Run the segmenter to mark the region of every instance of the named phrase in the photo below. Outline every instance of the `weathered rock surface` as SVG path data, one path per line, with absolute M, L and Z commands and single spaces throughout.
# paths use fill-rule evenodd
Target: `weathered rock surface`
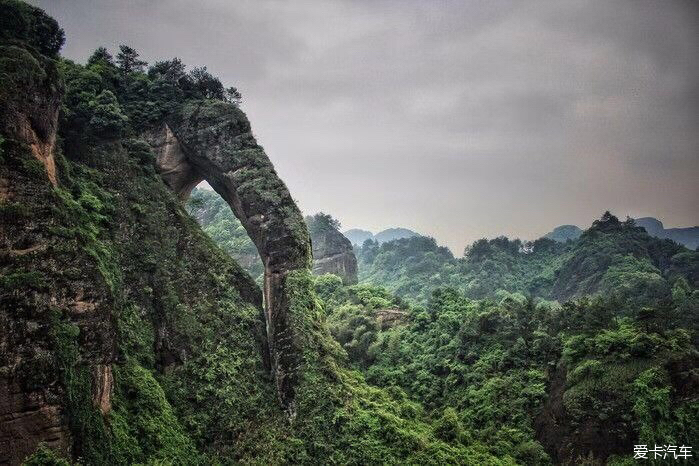
M 25 267 L 38 276 L 45 270 L 56 266 L 46 261 L 42 267 L 29 267 L 35 257 L 54 245 L 42 233 L 40 220 L 26 217 L 12 210 L 12 206 L 20 206 L 28 196 L 49 196 L 48 189 L 35 191 L 27 180 L 6 168 L 0 168 L 0 257 L 0 287 L 0 464 L 18 464 L 42 442 L 68 456 L 71 451 L 72 439 L 63 407 L 60 401 L 63 390 L 58 381 L 58 374 L 52 364 L 50 340 L 44 315 L 52 308 L 79 313 L 81 300 L 78 294 L 78 287 L 52 289 L 28 295 L 7 290 L 20 275 L 7 269 L 8 264 L 17 263 Z M 29 43 L 6 36 L 7 32 L 0 27 L 0 73 L 2 80 L 0 87 L 0 133 L 4 139 L 0 154 L 17 151 L 25 154 L 26 165 L 33 166 L 38 161 L 44 169 L 40 174 L 46 184 L 56 185 L 56 166 L 54 158 L 58 113 L 63 92 L 54 59 L 45 53 L 45 43 Z M 26 21 L 26 17 L 16 10 L 2 4 L 2 14 L 20 23 Z M 48 38 L 52 27 L 56 32 L 59 26 L 44 17 Z M 76 315 L 76 321 L 84 321 L 85 315 Z
M 357 277 L 357 261 L 350 241 L 344 235 L 334 228 L 330 228 L 319 231 L 310 228 L 311 236 L 313 259 L 313 273 L 319 275 L 330 273 L 338 276 L 342 279 L 344 284 L 356 284 L 358 280 Z
M 165 182 L 177 195 L 181 199 L 186 199 L 189 195 L 194 187 L 202 180 L 202 176 L 198 173 L 187 159 L 177 139 L 172 132 L 169 126 L 165 124 L 162 129 L 149 133 L 148 137 L 156 155 L 156 169 Z
M 48 177 L 52 184 L 56 186 L 56 169 L 53 151 L 57 135 L 58 115 L 63 92 L 55 62 L 50 58 L 28 49 L 16 46 L 0 47 L 0 54 L 8 70 L 0 70 L 4 82 L 0 89 L 0 124 L 5 135 L 26 143 L 34 157 L 44 165 Z M 15 72 L 23 67 L 32 69 L 31 77 Z
M 409 313 L 406 311 L 398 309 L 378 309 L 374 311 L 378 322 L 381 328 L 385 329 L 406 323 L 409 319 Z
M 189 212 L 205 230 L 210 232 L 213 239 L 255 278 L 260 277 L 263 273 L 263 266 L 257 249 L 247 234 L 241 234 L 242 225 L 232 212 L 230 208 L 220 196 L 208 189 L 196 189 L 187 203 L 187 208 Z M 309 216 L 305 218 L 311 238 L 313 259 L 313 273 L 319 275 L 330 273 L 340 276 L 346 284 L 357 284 L 357 263 L 352 246 L 347 240 L 337 229 L 327 224 L 328 229 L 314 228 L 316 223 L 315 216 Z M 170 181 L 169 186 L 177 186 L 177 181 Z M 225 224 L 225 229 L 220 227 Z
M 18 464 L 35 449 L 38 443 L 43 442 L 52 449 L 62 452 L 67 456 L 71 456 L 72 444 L 71 436 L 63 408 L 55 399 L 51 401 L 51 391 L 44 389 L 28 391 L 17 383 L 11 383 L 3 377 L 0 381 L 0 464 Z

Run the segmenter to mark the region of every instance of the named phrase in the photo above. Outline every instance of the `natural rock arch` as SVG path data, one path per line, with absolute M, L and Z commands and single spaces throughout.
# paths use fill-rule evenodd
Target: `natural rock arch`
M 285 282 L 289 273 L 298 270 L 310 270 L 312 260 L 310 240 L 302 215 L 283 182 L 277 175 L 268 157 L 253 137 L 249 123 L 243 112 L 233 105 L 218 101 L 206 100 L 186 104 L 160 127 L 146 135 L 156 154 L 156 168 L 167 185 L 182 199 L 186 199 L 195 185 L 204 180 L 227 202 L 257 248 L 264 265 L 264 307 L 271 368 L 282 405 L 293 415 L 293 402 L 300 356 L 299 336 L 294 334 L 290 319 L 290 297 Z

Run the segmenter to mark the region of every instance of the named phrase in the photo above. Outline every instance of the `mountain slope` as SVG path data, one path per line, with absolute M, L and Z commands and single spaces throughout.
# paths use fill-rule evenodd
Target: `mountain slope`
M 297 360 L 292 406 L 278 394 L 279 371 L 272 373 L 261 290 L 249 276 L 199 228 L 177 199 L 187 185 L 174 186 L 159 162 L 143 131 L 161 127 L 166 115 L 182 115 L 195 106 L 216 122 L 207 132 L 230 130 L 221 140 L 235 135 L 238 150 L 256 143 L 244 135 L 249 123 L 227 98 L 219 80 L 204 72 L 186 73 L 178 60 L 157 63 L 146 72 L 135 51 L 122 46 L 118 66 L 105 49 L 98 49 L 85 66 L 59 59 L 62 31 L 44 12 L 14 0 L 1 0 L 0 38 L 0 110 L 0 357 L 0 462 L 18 465 L 43 442 L 33 459 L 59 456 L 86 464 L 215 464 L 239 462 L 284 463 L 413 463 L 498 462 L 480 445 L 439 438 L 419 405 L 396 392 L 367 386 L 361 375 L 346 366 L 346 354 L 329 336 L 309 270 L 292 270 L 281 282 L 288 326 Z M 208 147 L 178 130 L 188 150 L 202 151 Z M 268 163 L 258 150 L 244 151 L 258 167 Z M 273 220 L 298 226 L 294 212 Z M 250 198 L 242 198 L 242 207 L 252 209 Z
M 382 243 L 398 239 L 414 237 L 419 235 L 419 234 L 411 230 L 404 228 L 389 228 L 379 232 L 374 235 L 374 240 L 378 242 L 378 243 Z
M 669 239 L 692 250 L 696 250 L 699 245 L 699 227 L 695 226 L 694 227 L 676 228 L 665 229 L 663 223 L 652 216 L 634 219 L 636 225 L 644 228 L 649 235 L 662 239 Z M 544 237 L 557 241 L 562 242 L 579 238 L 583 231 L 579 227 L 572 225 L 564 225 L 556 227 L 552 232 L 547 233 Z
M 372 232 L 366 230 L 358 229 L 351 229 L 343 232 L 343 235 L 349 239 L 353 245 L 361 245 L 368 239 L 373 239 L 374 236 Z
M 578 227 L 574 225 L 562 225 L 557 227 L 552 231 L 543 236 L 549 239 L 561 242 L 565 242 L 569 240 L 574 240 L 578 238 L 582 234 L 582 230 Z
M 215 192 L 204 189 L 194 189 L 186 204 L 188 212 L 194 216 L 207 234 L 221 247 L 243 266 L 245 270 L 262 283 L 264 267 L 254 244 L 247 234 L 246 230 L 223 199 Z M 332 223 L 332 217 L 320 213 L 313 216 L 306 216 L 304 220 L 308 226 L 312 244 L 313 270 L 315 274 L 333 273 L 339 276 L 348 284 L 357 282 L 357 271 L 356 258 L 349 240 L 342 235 Z

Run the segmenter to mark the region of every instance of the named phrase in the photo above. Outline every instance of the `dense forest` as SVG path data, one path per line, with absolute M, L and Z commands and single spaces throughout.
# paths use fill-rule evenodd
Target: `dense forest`
M 408 238 L 379 245 L 370 241 L 356 249 L 362 280 L 386 287 L 400 296 L 418 303 L 426 303 L 433 288 L 444 286 L 452 287 L 475 299 L 494 297 L 502 291 L 546 299 L 562 301 L 597 293 L 615 297 L 632 305 L 655 303 L 667 300 L 675 286 L 690 286 L 695 289 L 699 284 L 698 252 L 689 250 L 669 240 L 663 240 L 650 236 L 630 219 L 624 222 L 606 213 L 576 240 L 563 243 L 546 238 L 525 242 L 504 237 L 478 240 L 466 248 L 462 258 L 455 258 L 447 248 L 438 246 L 433 239 L 424 237 Z
M 325 275 L 315 278 L 316 291 L 322 300 L 333 337 L 342 345 L 350 360 L 372 385 L 393 390 L 398 388 L 432 414 L 441 435 L 486 443 L 494 456 L 510 455 L 523 464 L 607 459 L 611 463 L 621 464 L 630 457 L 628 446 L 666 437 L 676 443 L 690 445 L 699 435 L 694 419 L 697 415 L 699 300 L 699 254 L 671 241 L 655 238 L 630 219 L 622 221 L 607 212 L 574 240 L 558 241 L 545 237 L 528 243 L 503 237 L 479 240 L 466 248 L 461 259 L 429 237 L 415 236 L 384 242 L 368 239 L 354 249 L 358 257 L 360 284 L 345 287 L 337 276 Z M 188 208 L 220 213 L 221 219 L 196 215 L 204 229 L 236 258 L 247 250 L 233 241 L 237 228 L 222 228 L 234 220 L 213 191 L 195 190 Z
M 699 254 L 672 241 L 650 237 L 644 229 L 606 213 L 576 239 L 561 243 L 544 237 L 532 242 L 499 238 L 474 242 L 459 259 L 431 238 L 418 235 L 385 241 L 371 238 L 354 248 L 360 283 L 317 271 L 312 255 L 321 241 L 345 269 L 351 243 L 339 234 L 340 223 L 324 212 L 304 218 L 255 137 L 240 104 L 241 94 L 202 68 L 188 69 L 177 57 L 148 64 L 126 44 L 112 52 L 99 45 L 83 65 L 60 56 L 65 36 L 55 19 L 19 0 L 0 0 L 0 373 L 0 463 L 13 465 L 120 464 L 633 464 L 634 444 L 699 446 Z M 204 178 L 216 189 L 189 191 Z

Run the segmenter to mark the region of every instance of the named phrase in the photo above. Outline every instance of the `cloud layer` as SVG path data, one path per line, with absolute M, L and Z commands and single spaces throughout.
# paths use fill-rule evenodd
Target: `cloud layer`
M 207 65 L 209 70 L 243 92 L 244 104 L 256 134 L 305 212 L 326 211 L 338 217 L 345 227 L 373 229 L 402 225 L 433 236 L 459 253 L 467 243 L 484 236 L 506 235 L 532 239 L 565 222 L 586 226 L 607 208 L 622 216 L 654 215 L 669 225 L 695 225 L 699 219 L 699 67 L 696 58 L 699 42 L 699 9 L 696 2 L 635 0 L 549 1 L 386 1 L 176 0 L 38 0 L 34 2 L 58 19 L 68 34 L 64 55 L 82 62 L 99 44 L 114 49 L 122 42 L 135 47 L 150 61 L 177 56 L 190 65 Z

